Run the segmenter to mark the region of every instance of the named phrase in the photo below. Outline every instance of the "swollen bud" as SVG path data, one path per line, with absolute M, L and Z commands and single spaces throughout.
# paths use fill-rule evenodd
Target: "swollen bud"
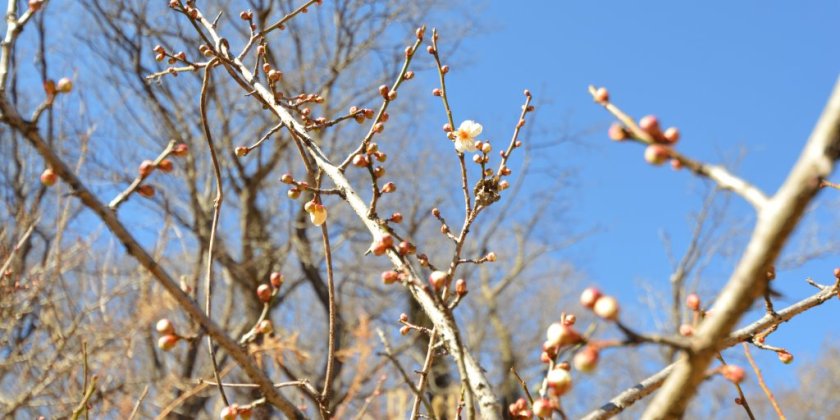
M 608 135 L 612 140 L 617 141 L 621 141 L 626 139 L 630 136 L 627 131 L 621 124 L 617 123 L 613 123 L 610 127 L 608 131 Z
M 780 361 L 785 364 L 789 364 L 792 363 L 794 358 L 792 354 L 784 350 L 782 350 L 777 352 L 777 355 Z
M 281 287 L 284 281 L 284 278 L 282 274 L 278 272 L 272 272 L 270 275 L 270 283 L 273 288 L 278 289 Z
M 587 308 L 592 309 L 595 305 L 596 301 L 602 296 L 601 292 L 595 287 L 589 287 L 583 291 L 581 295 L 580 300 L 581 305 Z
M 595 303 L 593 310 L 596 315 L 606 320 L 615 320 L 618 318 L 619 310 L 619 305 L 617 301 L 614 297 L 610 296 L 603 296 L 598 299 Z
M 581 339 L 580 335 L 570 326 L 560 322 L 555 322 L 550 325 L 547 330 L 546 335 L 547 340 L 546 345 L 550 347 L 559 347 L 576 343 L 580 341 Z
M 381 273 L 381 278 L 384 284 L 388 285 L 397 282 L 399 279 L 399 275 L 400 274 L 395 271 L 391 270 L 392 271 L 386 271 Z
M 644 153 L 644 157 L 647 162 L 653 165 L 660 165 L 666 162 L 671 156 L 671 152 L 669 148 L 665 146 L 658 144 L 652 144 L 647 146 Z
M 602 87 L 599 87 L 595 92 L 593 96 L 595 102 L 603 105 L 609 102 L 609 94 L 606 88 Z
M 468 293 L 466 281 L 463 279 L 458 279 L 455 284 L 455 290 L 457 294 L 457 295 L 462 297 Z
M 550 418 L 554 410 L 554 405 L 551 399 L 545 398 L 541 398 L 534 401 L 533 406 L 533 412 L 535 416 L 541 417 Z
M 164 318 L 159 320 L 156 324 L 155 328 L 158 333 L 165 335 L 175 335 L 175 329 L 173 325 L 170 320 Z
M 596 347 L 588 346 L 575 355 L 572 362 L 576 370 L 586 373 L 594 371 L 597 366 L 599 358 L 599 353 Z
M 738 366 L 732 365 L 725 365 L 720 368 L 720 372 L 723 377 L 729 381 L 737 384 L 742 382 L 745 378 L 745 373 L 744 369 Z
M 686 296 L 686 305 L 689 309 L 693 311 L 697 311 L 699 310 L 701 305 L 701 301 L 699 297 L 696 293 L 692 293 Z
M 71 92 L 73 87 L 73 83 L 71 79 L 64 77 L 66 78 L 62 78 L 57 82 L 56 87 L 56 91 L 60 93 L 69 93 Z
M 272 291 L 270 287 L 266 284 L 262 284 L 257 287 L 256 293 L 260 301 L 264 303 L 268 303 L 271 299 L 272 295 Z
M 434 271 L 429 275 L 429 280 L 432 286 L 436 289 L 440 289 L 448 283 L 448 276 L 446 272 L 440 271 Z
M 168 351 L 172 349 L 177 343 L 180 337 L 173 335 L 169 334 L 160 337 L 158 341 L 158 347 L 164 351 Z
M 560 368 L 556 368 L 547 373 L 546 382 L 550 389 L 552 395 L 557 396 L 561 396 L 570 390 L 572 383 L 572 379 L 570 374 L 567 370 Z
M 58 177 L 52 169 L 48 168 L 42 172 L 40 176 L 40 180 L 42 184 L 49 187 L 53 185 L 58 181 Z

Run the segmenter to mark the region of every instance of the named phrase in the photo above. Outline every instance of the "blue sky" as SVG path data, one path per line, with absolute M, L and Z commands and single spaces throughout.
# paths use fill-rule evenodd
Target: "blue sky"
M 644 292 L 637 286 L 643 280 L 667 291 L 670 268 L 659 233 L 669 233 L 677 257 L 684 248 L 690 231 L 689 212 L 700 208 L 702 185 L 691 174 L 648 166 L 642 159 L 643 148 L 636 144 L 612 144 L 605 134 L 611 116 L 592 102 L 585 89 L 590 84 L 608 86 L 613 100 L 631 115 L 657 114 L 665 125 L 678 125 L 683 135 L 677 149 L 696 159 L 712 163 L 733 162 L 743 155 L 735 172 L 772 194 L 787 174 L 808 136 L 840 71 L 837 41 L 840 37 L 840 1 L 645 2 L 495 1 L 475 10 L 482 30 L 467 40 L 457 53 L 469 57 L 469 66 L 452 70 L 447 80 L 457 118 L 485 120 L 485 134 L 492 139 L 509 139 L 510 121 L 522 100 L 522 88 L 531 88 L 537 99 L 550 101 L 538 111 L 542 129 L 561 128 L 567 120 L 574 131 L 603 126 L 595 134 L 582 136 L 579 144 L 560 147 L 553 160 L 578 169 L 577 186 L 567 196 L 573 202 L 572 219 L 584 226 L 598 227 L 600 231 L 571 253 L 593 281 L 632 304 Z M 823 320 L 838 315 L 837 304 L 824 306 L 784 327 L 770 339 L 789 348 L 801 360 L 817 356 L 826 335 L 837 330 Z M 834 256 L 780 274 L 775 286 L 785 294 L 779 306 L 784 306 L 815 291 L 803 282 L 808 275 L 824 283 L 831 282 L 831 268 L 840 263 Z M 840 192 L 826 189 L 819 198 L 820 210 L 811 213 L 812 222 L 833 223 L 829 205 Z M 736 258 L 730 257 L 710 268 L 710 285 L 702 285 L 710 292 L 724 282 Z M 777 381 L 790 376 L 790 369 L 782 368 L 772 353 L 758 356 Z M 751 231 L 750 208 L 734 197 L 731 216 Z M 551 134 L 541 134 L 531 141 L 548 140 Z

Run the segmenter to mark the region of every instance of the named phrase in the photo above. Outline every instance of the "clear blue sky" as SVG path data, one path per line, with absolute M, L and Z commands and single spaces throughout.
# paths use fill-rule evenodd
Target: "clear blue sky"
M 538 99 L 551 101 L 540 109 L 538 117 L 543 128 L 560 128 L 568 117 L 574 131 L 602 125 L 604 129 L 582 138 L 583 145 L 561 147 L 554 159 L 578 170 L 577 187 L 570 194 L 576 224 L 603 228 L 571 254 L 596 283 L 632 303 L 644 292 L 638 287 L 640 279 L 667 290 L 670 268 L 658 233 L 668 231 L 677 255 L 685 248 L 690 226 L 687 215 L 700 204 L 699 185 L 691 174 L 644 164 L 640 145 L 611 143 L 605 129 L 611 118 L 602 108 L 593 104 L 586 91 L 587 84 L 607 85 L 615 102 L 633 116 L 656 113 L 666 125 L 677 125 L 684 135 L 677 148 L 695 159 L 717 163 L 747 151 L 736 172 L 772 194 L 795 161 L 840 71 L 840 1 L 645 2 L 493 1 L 474 13 L 483 30 L 468 40 L 458 52 L 470 58 L 470 66 L 451 71 L 448 83 L 457 115 L 486 122 L 485 131 L 490 138 L 507 139 L 511 128 L 494 121 L 510 121 L 521 101 L 522 88 L 530 88 Z M 837 302 L 822 307 L 784 327 L 769 340 L 787 346 L 800 361 L 817 355 L 826 335 L 838 332 L 831 322 L 840 312 Z M 824 283 L 831 282 L 831 268 L 840 263 L 835 255 L 796 270 L 781 272 L 775 286 L 785 294 L 780 307 L 814 292 L 803 280 L 810 276 Z M 708 291 L 724 283 L 735 258 L 730 258 L 711 268 Z M 779 364 L 772 353 L 761 356 L 775 380 L 785 379 L 791 370 Z M 745 223 L 752 210 L 734 198 L 732 217 Z M 834 217 L 827 211 L 817 211 L 811 218 L 835 227 Z M 825 190 L 819 200 L 824 207 L 840 196 L 839 191 Z M 644 326 L 649 313 L 640 310 L 638 322 Z M 830 230 L 821 236 L 832 239 Z M 533 141 L 550 139 L 547 134 Z

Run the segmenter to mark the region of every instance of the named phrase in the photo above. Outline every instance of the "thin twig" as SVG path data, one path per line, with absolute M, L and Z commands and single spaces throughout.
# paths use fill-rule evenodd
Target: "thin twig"
M 129 420 L 133 420 L 138 413 L 142 402 L 148 393 L 149 389 L 149 385 L 146 385 L 137 402 L 136 402 L 134 407 L 128 419 Z
M 756 374 L 760 386 L 768 398 L 780 420 L 785 420 L 786 418 L 772 392 L 765 382 L 763 376 L 759 367 L 751 355 L 748 343 L 742 343 L 746 358 Z

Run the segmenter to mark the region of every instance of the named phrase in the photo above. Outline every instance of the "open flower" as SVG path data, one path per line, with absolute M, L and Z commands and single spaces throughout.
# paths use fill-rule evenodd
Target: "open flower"
M 483 129 L 482 125 L 471 120 L 464 120 L 454 134 L 455 136 L 454 141 L 456 150 L 460 153 L 471 152 L 476 151 L 475 142 L 477 141 L 476 137 L 481 134 Z

